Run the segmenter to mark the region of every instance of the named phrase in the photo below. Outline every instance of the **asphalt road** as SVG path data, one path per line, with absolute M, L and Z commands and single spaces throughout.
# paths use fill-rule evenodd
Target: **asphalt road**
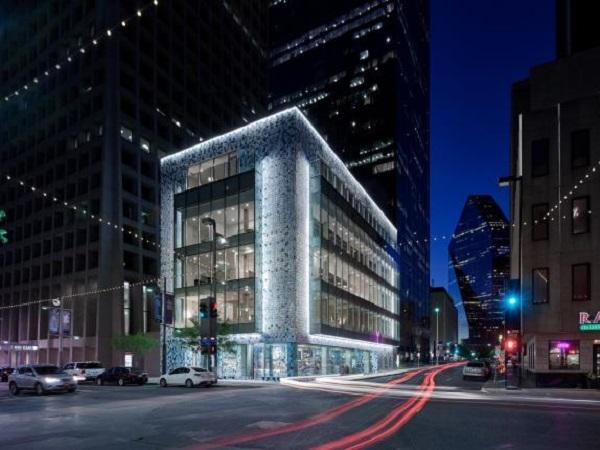
M 330 392 L 327 385 L 308 385 L 303 389 L 274 384 L 223 384 L 213 388 L 160 388 L 156 386 L 81 386 L 76 394 L 37 396 L 28 394 L 12 397 L 8 396 L 5 383 L 0 384 L 0 449 L 151 449 L 174 448 L 199 449 L 208 448 L 301 449 L 322 446 L 321 450 L 356 448 L 399 449 L 589 449 L 598 448 L 597 429 L 600 407 L 595 405 L 567 403 L 546 398 L 546 403 L 540 404 L 526 400 L 509 401 L 501 395 L 489 395 L 482 391 L 483 382 L 463 381 L 459 367 L 439 373 L 435 378 L 435 390 L 427 382 L 427 372 L 420 373 L 400 384 L 383 386 L 399 376 L 367 380 L 357 386 L 367 392 L 357 393 Z M 431 397 L 414 395 L 431 388 Z

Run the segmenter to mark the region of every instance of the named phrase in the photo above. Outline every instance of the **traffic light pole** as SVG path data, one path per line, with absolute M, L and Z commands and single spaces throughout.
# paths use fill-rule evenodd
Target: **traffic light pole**
M 217 286 L 217 264 L 216 260 L 217 252 L 217 234 L 215 219 L 208 217 L 202 219 L 202 224 L 210 226 L 212 230 L 211 255 L 211 295 L 212 301 L 216 302 Z M 208 318 L 201 318 L 201 320 L 208 320 L 209 325 L 208 330 L 209 337 L 209 349 L 213 349 L 213 339 L 215 343 L 214 348 L 214 353 L 209 351 L 207 365 L 207 370 L 212 371 L 213 367 L 213 358 L 215 367 L 217 364 L 217 354 L 218 350 L 216 344 L 216 331 L 217 333 L 216 319 L 213 315 L 212 308 L 210 308 L 211 303 L 209 302 Z M 204 328 L 201 324 L 201 330 Z M 201 339 L 205 338 L 201 335 Z
M 162 344 L 161 373 L 166 374 L 167 372 L 167 359 L 166 355 L 167 351 L 166 336 L 166 283 L 166 277 L 163 277 L 163 283 L 161 295 L 162 299 L 161 304 L 161 311 L 162 333 Z

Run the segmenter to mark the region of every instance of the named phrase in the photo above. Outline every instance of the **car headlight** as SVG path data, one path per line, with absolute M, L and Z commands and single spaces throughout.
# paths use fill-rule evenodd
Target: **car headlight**
M 44 380 L 45 382 L 50 383 L 55 383 L 60 382 L 60 379 L 55 377 L 45 377 Z

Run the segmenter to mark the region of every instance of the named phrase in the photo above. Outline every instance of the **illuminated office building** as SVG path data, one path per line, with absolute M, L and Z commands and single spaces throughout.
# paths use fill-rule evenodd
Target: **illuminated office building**
M 277 378 L 290 375 L 350 372 L 370 372 L 393 366 L 399 338 L 398 274 L 394 260 L 396 256 L 396 229 L 381 210 L 298 109 L 293 108 L 254 122 L 247 126 L 161 159 L 162 193 L 162 275 L 166 277 L 168 290 L 174 292 L 175 329 L 192 325 L 191 318 L 199 318 L 199 305 L 210 296 L 215 283 L 219 320 L 230 324 L 235 351 L 219 353 L 219 373 L 225 377 L 248 378 Z M 198 361 L 169 328 L 167 332 L 167 359 L 169 367 Z M 217 237 L 215 279 L 210 275 L 213 238 Z M 217 234 L 213 236 L 212 229 L 201 219 L 214 219 Z
M 0 208 L 6 209 L 9 243 L 0 247 L 0 365 L 99 360 L 107 367 L 123 364 L 123 354 L 112 349 L 112 337 L 139 332 L 157 336 L 159 327 L 153 312 L 153 292 L 137 283 L 158 277 L 159 261 L 156 243 L 159 235 L 158 157 L 252 121 L 266 111 L 266 0 L 178 1 L 142 2 L 106 0 L 53 1 L 26 2 L 11 0 L 0 3 Z M 53 307 L 48 299 L 60 297 L 73 318 L 60 352 L 58 335 L 48 326 Z M 146 368 L 153 376 L 159 367 L 157 349 L 145 358 Z M 118 227 L 112 229 L 80 213 L 84 210 Z M 36 192 L 17 183 L 15 179 L 37 187 Z M 17 306 L 41 298 L 49 301 Z M 79 209 L 66 208 L 63 201 Z
M 429 145 L 429 0 L 287 0 L 270 2 L 270 110 L 275 111 L 295 106 L 302 110 L 314 126 L 398 229 L 401 308 L 402 315 L 401 348 L 406 357 L 415 357 L 419 351 L 424 358 L 428 349 L 429 283 L 430 176 Z

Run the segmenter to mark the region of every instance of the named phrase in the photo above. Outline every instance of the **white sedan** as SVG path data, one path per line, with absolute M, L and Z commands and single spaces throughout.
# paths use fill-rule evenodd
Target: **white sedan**
M 160 378 L 160 386 L 163 387 L 179 385 L 180 386 L 192 387 L 202 385 L 209 387 L 217 383 L 217 378 L 215 373 L 199 367 L 180 367 L 173 369 L 167 374 L 163 374 Z

